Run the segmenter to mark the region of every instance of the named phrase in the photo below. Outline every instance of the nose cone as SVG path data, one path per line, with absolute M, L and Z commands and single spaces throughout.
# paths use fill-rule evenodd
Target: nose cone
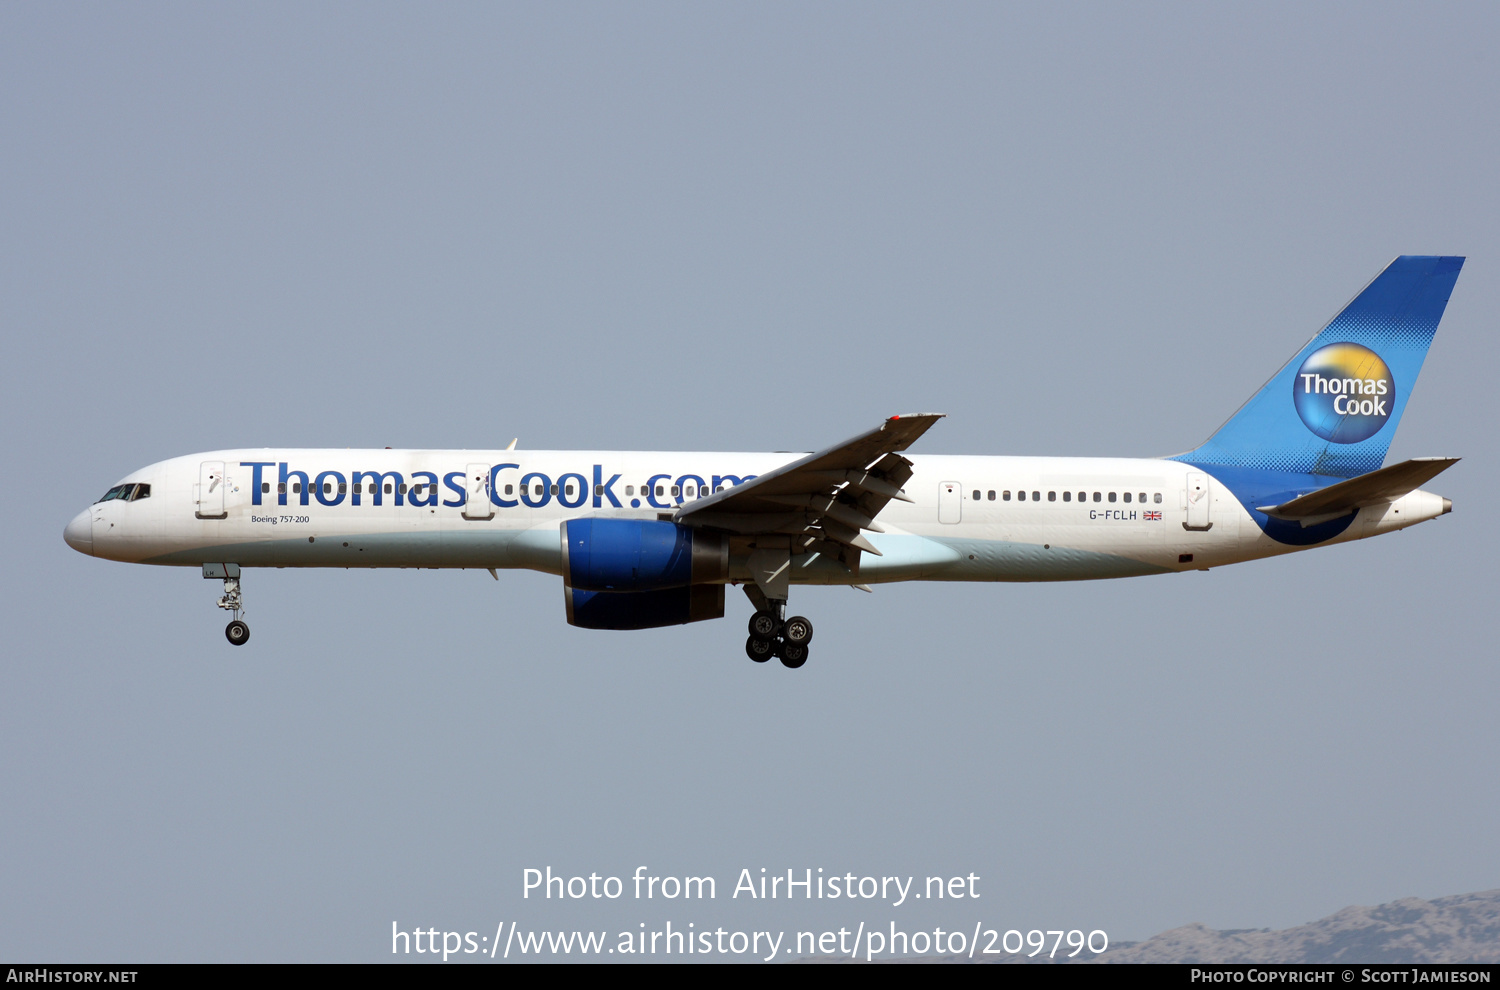
M 93 551 L 92 526 L 91 510 L 86 509 L 74 517 L 66 526 L 63 534 L 66 543 L 71 547 L 81 553 L 92 555 Z

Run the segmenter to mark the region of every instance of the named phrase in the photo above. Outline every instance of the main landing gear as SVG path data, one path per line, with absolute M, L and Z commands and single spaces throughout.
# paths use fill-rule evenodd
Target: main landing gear
M 749 637 L 746 643 L 746 653 L 753 661 L 764 662 L 777 655 L 785 667 L 795 669 L 805 664 L 808 656 L 808 646 L 813 634 L 812 624 L 806 617 L 798 616 L 784 619 L 786 601 L 778 599 L 767 599 L 766 604 L 770 607 L 755 611 L 749 622 Z
M 241 618 L 243 607 L 240 584 L 240 567 L 235 564 L 203 564 L 204 578 L 219 578 L 223 580 L 224 595 L 216 602 L 219 608 L 231 611 L 234 619 L 225 627 L 225 635 L 230 644 L 237 646 L 244 645 L 248 640 L 250 633 L 249 627 Z

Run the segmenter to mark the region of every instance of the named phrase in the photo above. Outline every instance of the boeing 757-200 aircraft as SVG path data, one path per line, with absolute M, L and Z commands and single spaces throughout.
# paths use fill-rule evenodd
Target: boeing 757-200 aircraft
M 291 449 L 225 450 L 173 458 L 132 472 L 65 527 L 64 540 L 81 553 L 118 561 L 202 568 L 203 577 L 222 580 L 230 644 L 247 642 L 240 582 L 247 567 L 378 567 L 531 569 L 561 576 L 568 623 L 594 629 L 640 629 L 723 617 L 726 584 L 741 585 L 755 607 L 745 651 L 756 662 L 775 656 L 788 668 L 805 664 L 814 627 L 804 616 L 784 616 L 793 584 L 869 585 L 897 581 L 1026 581 L 1116 578 L 1201 569 L 1387 533 L 1449 513 L 1451 501 L 1418 488 L 1458 459 L 1432 456 L 1381 467 L 1464 259 L 1405 255 L 1392 262 L 1207 441 L 1194 450 L 1161 459 L 905 455 L 940 415 L 899 415 L 856 437 L 813 454 L 549 451 L 401 450 Z

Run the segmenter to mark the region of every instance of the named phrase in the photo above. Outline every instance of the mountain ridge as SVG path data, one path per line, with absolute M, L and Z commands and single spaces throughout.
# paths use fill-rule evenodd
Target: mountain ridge
M 1322 919 L 1285 929 L 1213 929 L 1195 922 L 1166 931 L 1140 942 L 1124 943 L 1096 957 L 1054 958 L 1013 955 L 975 959 L 960 955 L 884 960 L 890 962 L 1052 964 L 1126 964 L 1135 963 L 1200 964 L 1233 963 L 1439 964 L 1500 963 L 1500 889 L 1426 900 L 1410 897 L 1375 906 L 1349 906 Z

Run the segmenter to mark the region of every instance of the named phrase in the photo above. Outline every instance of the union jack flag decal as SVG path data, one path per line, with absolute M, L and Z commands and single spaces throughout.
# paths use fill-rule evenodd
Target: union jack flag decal
M 1144 514 L 1144 521 L 1162 521 L 1162 511 L 1146 511 Z

